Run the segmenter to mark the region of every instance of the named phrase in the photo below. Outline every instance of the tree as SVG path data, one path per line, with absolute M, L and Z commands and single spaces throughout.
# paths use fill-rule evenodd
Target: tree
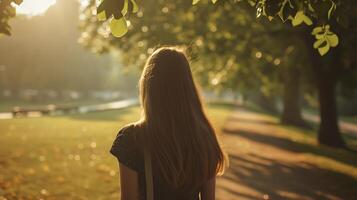
M 338 125 L 336 97 L 336 85 L 346 72 L 346 68 L 355 68 L 351 64 L 355 58 L 349 56 L 351 49 L 351 44 L 356 42 L 356 25 L 352 23 L 356 18 L 356 5 L 355 1 L 341 0 L 313 0 L 303 1 L 291 0 L 271 1 L 258 0 L 252 2 L 257 8 L 257 16 L 262 15 L 267 16 L 270 20 L 278 17 L 285 21 L 290 19 L 293 26 L 304 23 L 307 25 L 315 24 L 315 28 L 306 27 L 301 30 L 297 30 L 294 34 L 305 42 L 307 51 L 310 56 L 309 61 L 315 75 L 316 87 L 317 85 L 320 110 L 320 116 L 321 120 L 318 137 L 319 142 L 331 146 L 340 147 L 344 147 L 345 143 L 342 138 Z M 310 47 L 312 46 L 319 51 L 318 53 Z M 332 51 L 328 51 L 332 47 L 337 47 Z M 343 44 L 338 46 L 341 40 Z M 349 62 L 342 62 L 349 59 Z M 316 37 L 312 39 L 311 35 Z M 341 39 L 336 36 L 339 35 Z
M 249 5 L 245 4 L 238 5 L 228 2 L 220 1 L 217 6 L 201 7 L 190 7 L 189 3 L 181 9 L 181 5 L 175 7 L 170 5 L 174 2 L 165 1 L 161 1 L 153 5 L 159 8 L 143 6 L 147 20 L 145 18 L 138 21 L 133 17 L 131 21 L 134 27 L 130 26 L 130 28 L 140 27 L 137 33 L 131 33 L 137 30 L 132 30 L 127 34 L 135 35 L 145 41 L 150 41 L 151 45 L 146 45 L 146 49 L 158 43 L 163 43 L 162 35 L 166 36 L 179 33 L 170 30 L 176 29 L 180 30 L 179 38 L 171 37 L 171 40 L 164 40 L 172 44 L 172 41 L 183 43 L 197 39 L 198 49 L 202 49 L 200 61 L 206 58 L 210 60 L 200 65 L 205 67 L 201 69 L 202 72 L 209 71 L 209 73 L 198 73 L 200 78 L 206 74 L 210 77 L 204 79 L 208 80 L 212 78 L 215 88 L 220 88 L 225 87 L 236 91 L 239 86 L 239 92 L 244 93 L 245 88 L 249 88 L 250 94 L 255 84 L 256 91 L 261 91 L 259 98 L 254 98 L 270 110 L 275 110 L 270 97 L 274 95 L 271 90 L 273 81 L 266 76 L 270 68 L 275 68 L 269 71 L 281 71 L 282 65 L 285 66 L 288 60 L 282 62 L 279 69 L 273 63 L 274 59 L 280 63 L 279 57 L 285 54 L 281 49 L 286 49 L 291 43 L 279 41 L 285 41 L 285 35 L 280 33 L 278 30 L 290 28 L 276 23 L 274 25 L 265 23 L 261 20 L 257 21 Z M 284 107 L 290 114 L 285 117 L 285 123 L 300 124 L 302 120 L 300 110 L 294 109 L 299 107 L 299 101 L 292 101 Z M 150 28 L 146 34 L 148 37 L 141 38 L 140 26 L 149 25 L 151 21 L 159 19 L 162 23 L 176 27 L 166 28 L 162 27 Z M 172 7 L 171 12 L 166 14 L 159 12 L 161 7 L 165 8 Z M 253 56 L 264 48 L 264 55 L 262 59 Z M 258 73 L 262 65 L 268 66 L 264 73 Z M 236 66 L 224 68 L 223 65 L 234 62 Z M 127 37 L 124 37 L 117 41 L 119 43 L 130 43 L 125 41 Z M 207 70 L 208 65 L 215 65 L 221 67 L 211 67 Z M 263 63 L 264 57 L 269 58 L 268 62 Z M 274 52 L 274 46 L 277 47 L 277 43 L 279 46 L 278 50 Z M 293 95 L 291 88 L 285 89 Z M 178 22 L 173 23 L 172 19 L 178 19 Z M 131 48 L 127 48 L 123 51 L 128 52 Z M 253 60 L 245 63 L 244 64 L 243 60 Z M 240 69 L 235 73 L 232 69 Z M 297 94 L 289 99 L 295 99 Z M 191 12 L 185 17 L 187 11 Z M 155 36 L 160 35 L 160 38 L 155 38 Z M 246 69 L 241 66 L 249 66 Z M 287 88 L 292 84 L 286 84 Z M 291 65 L 287 69 L 295 66 Z M 211 83 L 206 81 L 206 85 Z M 184 35 L 191 32 L 188 36 Z M 263 80 L 260 84 L 259 79 Z M 183 28 L 181 24 L 185 24 Z M 287 32 L 291 30 L 284 30 Z M 217 48 L 219 52 L 217 55 Z M 230 72 L 223 72 L 230 70 Z
M 22 0 L 4 0 L 0 1 L 0 34 L 12 35 L 11 34 L 11 28 L 9 24 L 8 23 L 10 19 L 16 16 L 16 9 L 14 5 L 15 4 L 20 5 L 22 2 Z
M 233 90 L 250 97 L 269 110 L 275 111 L 274 102 L 274 96 L 280 95 L 278 74 L 284 72 L 286 68 L 294 67 L 295 62 L 288 65 L 288 56 L 284 60 L 278 59 L 286 54 L 285 49 L 297 42 L 279 42 L 285 40 L 283 34 L 276 34 L 279 29 L 289 29 L 289 27 L 276 23 L 274 25 L 266 23 L 262 20 L 257 21 L 249 5 L 245 3 L 239 6 L 228 2 L 221 2 L 216 6 L 210 5 L 206 7 L 192 7 L 188 1 L 185 5 L 169 1 L 159 1 L 155 4 L 143 4 L 142 9 L 138 14 L 145 17 L 131 18 L 130 30 L 126 35 L 119 39 L 109 37 L 107 41 L 102 36 L 102 42 L 98 42 L 101 31 L 96 32 L 91 30 L 101 30 L 100 24 L 94 23 L 85 23 L 95 20 L 91 13 L 96 9 L 92 5 L 84 12 L 89 14 L 89 18 L 83 22 L 85 32 L 90 34 L 85 43 L 95 50 L 107 45 L 118 48 L 124 52 L 123 56 L 130 59 L 126 64 L 131 64 L 140 61 L 137 57 L 143 57 L 142 50 L 152 48 L 159 43 L 170 44 L 182 44 L 191 46 L 192 52 L 200 58 L 194 60 L 196 64 L 194 70 L 201 82 L 208 87 L 216 89 L 224 88 Z M 285 110 L 292 110 L 293 115 L 288 115 L 286 123 L 301 125 L 301 111 L 293 108 L 299 107 L 299 101 L 286 103 Z M 264 56 L 257 57 L 256 54 L 262 54 L 262 50 Z M 156 26 L 155 23 L 163 24 L 163 26 Z M 143 44 L 137 49 L 136 44 Z M 285 91 L 296 91 L 289 88 Z
M 350 42 L 356 40 L 354 31 L 355 31 L 354 25 L 350 23 L 355 17 L 355 5 L 352 1 L 332 0 L 309 0 L 305 1 L 293 0 L 247 0 L 251 5 L 256 7 L 257 16 L 265 16 L 270 20 L 274 20 L 279 17 L 283 22 L 291 22 L 294 27 L 303 24 L 308 26 L 299 27 L 293 30 L 291 34 L 305 42 L 308 53 L 311 57 L 308 60 L 309 65 L 314 69 L 317 88 L 319 92 L 320 110 L 320 114 L 321 122 L 319 130 L 319 142 L 328 145 L 342 147 L 344 144 L 338 126 L 335 89 L 336 84 L 340 77 L 343 70 L 336 70 L 337 66 L 345 65 L 345 67 L 351 67 L 351 65 L 346 65 L 342 62 L 345 58 L 350 59 L 355 58 L 343 56 L 348 54 L 345 46 L 339 45 L 340 41 L 339 36 L 346 42 L 348 37 Z M 102 6 L 98 12 L 106 11 L 106 6 Z M 337 47 L 334 51 L 330 51 L 330 47 Z M 120 10 L 116 10 L 113 15 L 115 19 L 115 13 L 121 12 Z M 106 1 L 108 2 L 114 0 L 104 0 L 102 4 Z M 314 24 L 314 29 L 309 26 Z M 125 0 L 120 2 L 125 4 Z M 312 46 L 318 50 L 313 50 Z M 123 13 L 130 13 L 130 8 L 129 11 Z M 346 32 L 349 29 L 354 30 Z M 197 3 L 197 0 L 192 3 Z M 120 27 L 125 29 L 125 26 Z
M 346 21 L 347 17 L 345 12 L 347 7 L 350 3 L 350 1 L 336 0 L 308 0 L 304 1 L 298 0 L 245 0 L 250 4 L 256 8 L 256 17 L 265 16 L 270 20 L 276 18 L 280 18 L 284 23 L 290 19 L 293 26 L 297 26 L 304 23 L 310 26 L 314 23 L 313 20 L 317 20 L 316 26 L 311 33 L 317 38 L 314 44 L 314 48 L 318 50 L 321 55 L 325 55 L 331 47 L 336 47 L 338 44 L 338 36 L 333 32 L 332 32 L 328 23 L 331 19 L 335 19 L 340 24 L 346 25 Z M 102 0 L 97 10 L 99 20 L 104 21 L 110 19 L 110 28 L 114 36 L 120 37 L 126 34 L 128 28 L 125 16 L 129 16 L 131 13 L 135 13 L 139 10 L 135 0 Z M 192 2 L 193 6 L 202 0 L 193 0 Z M 211 0 L 213 4 L 219 0 Z

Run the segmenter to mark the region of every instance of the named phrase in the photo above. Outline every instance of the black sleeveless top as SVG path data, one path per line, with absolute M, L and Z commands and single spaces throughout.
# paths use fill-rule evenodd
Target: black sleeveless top
M 146 191 L 145 168 L 144 160 L 143 147 L 139 143 L 138 137 L 140 137 L 140 132 L 139 127 L 132 125 L 127 125 L 120 130 L 111 148 L 110 153 L 114 155 L 118 160 L 122 164 L 135 171 L 138 173 L 139 181 L 140 196 L 142 200 L 146 200 Z M 190 190 L 171 187 L 162 177 L 156 176 L 153 173 L 154 191 L 154 200 L 199 200 L 199 188 L 195 189 L 190 188 Z M 156 165 L 153 163 L 153 169 Z

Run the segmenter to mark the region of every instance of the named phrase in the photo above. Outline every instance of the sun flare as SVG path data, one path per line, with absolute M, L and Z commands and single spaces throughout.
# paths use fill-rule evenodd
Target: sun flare
M 17 8 L 17 12 L 20 14 L 24 14 L 30 16 L 40 15 L 44 13 L 48 8 L 56 3 L 56 0 L 24 0 L 22 4 Z

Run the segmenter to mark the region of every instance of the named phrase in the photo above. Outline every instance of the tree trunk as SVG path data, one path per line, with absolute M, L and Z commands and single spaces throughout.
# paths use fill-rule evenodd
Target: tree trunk
M 319 143 L 331 146 L 338 147 L 344 147 L 345 145 L 340 132 L 338 122 L 336 95 L 335 91 L 336 87 L 336 83 L 329 75 L 323 74 L 318 74 L 318 95 L 320 107 L 320 117 L 321 121 L 319 126 L 318 139 Z
M 320 117 L 320 123 L 318 133 L 318 143 L 326 145 L 336 147 L 345 147 L 345 143 L 343 139 L 339 128 L 338 121 L 337 109 L 336 96 L 336 84 L 341 71 L 340 72 L 342 63 L 341 58 L 341 47 L 339 46 L 330 50 L 326 55 L 320 56 L 317 50 L 312 47 L 315 40 L 308 31 L 303 31 L 301 36 L 305 41 L 306 49 L 308 50 L 309 60 L 315 77 L 318 94 Z
M 284 84 L 283 107 L 283 112 L 281 117 L 281 121 L 283 124 L 287 124 L 297 126 L 305 126 L 307 125 L 302 118 L 301 112 L 300 97 L 300 70 L 295 66 L 290 66 L 292 67 L 287 67 L 287 68 L 284 72 Z
M 336 91 L 337 76 L 338 78 L 340 63 L 340 57 L 338 48 L 331 49 L 329 53 L 323 57 L 318 54 L 316 50 L 311 48 L 312 62 L 317 84 L 318 94 L 320 113 L 320 120 L 321 120 L 318 133 L 318 140 L 320 144 L 324 144 L 329 146 L 338 147 L 345 147 L 345 143 L 340 132 L 338 121 L 336 94 L 335 89 Z

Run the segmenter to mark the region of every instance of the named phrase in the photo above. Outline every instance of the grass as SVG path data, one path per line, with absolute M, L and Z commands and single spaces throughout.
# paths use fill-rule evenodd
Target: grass
M 341 116 L 341 119 L 344 121 L 352 123 L 357 123 L 357 116 Z
M 0 120 L 0 200 L 5 198 L 9 200 L 16 199 L 92 199 L 119 199 L 118 163 L 109 153 L 112 142 L 121 126 L 138 119 L 140 110 L 137 106 L 121 110 L 94 113 L 34 118 L 23 118 L 4 120 Z M 222 137 L 224 144 L 230 154 L 231 166 L 227 173 L 219 182 L 218 199 L 261 199 L 263 194 L 268 194 L 274 199 L 293 199 L 290 194 L 300 197 L 295 199 L 330 199 L 321 196 L 320 193 L 340 197 L 335 199 L 348 199 L 354 195 L 353 186 L 357 181 L 357 162 L 355 153 L 344 150 L 339 150 L 323 146 L 319 146 L 316 142 L 316 130 L 308 130 L 281 125 L 277 116 L 265 113 L 239 108 L 238 116 L 232 117 L 226 120 L 235 108 L 229 104 L 214 103 L 207 106 L 207 114 L 215 129 L 221 134 L 223 125 L 230 127 L 231 131 L 227 129 Z M 357 145 L 357 138 L 346 134 L 345 138 L 351 146 Z M 233 197 L 227 196 L 230 190 Z
M 108 152 L 113 140 L 121 126 L 138 119 L 139 115 L 139 107 L 133 107 L 127 109 L 95 113 L 35 118 L 23 118 L 4 120 L 0 120 L 0 131 L 1 135 L 0 142 L 0 199 L 69 199 L 119 199 L 119 192 L 117 162 Z M 215 128 L 219 130 L 232 110 L 232 106 L 225 104 L 214 104 L 208 107 L 207 112 Z

